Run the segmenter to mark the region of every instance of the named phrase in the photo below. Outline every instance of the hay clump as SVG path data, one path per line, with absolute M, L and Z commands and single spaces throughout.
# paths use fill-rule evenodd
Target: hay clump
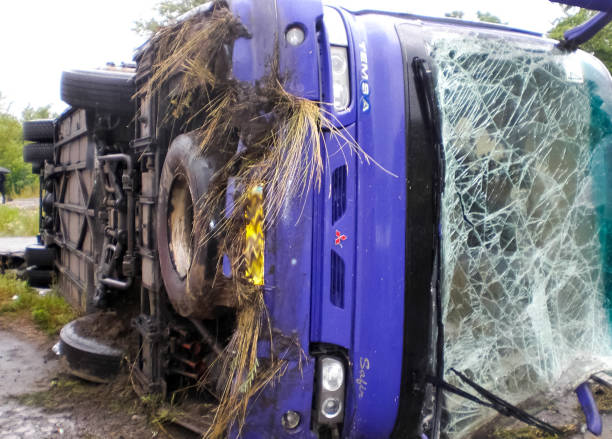
M 179 131 L 192 131 L 197 134 L 203 156 L 224 151 L 228 158 L 223 166 L 215 174 L 208 193 L 195 202 L 194 236 L 202 246 L 214 238 L 218 244 L 215 281 L 220 285 L 229 285 L 236 300 L 236 328 L 222 355 L 217 360 L 224 372 L 217 386 L 219 403 L 214 416 L 214 423 L 204 437 L 219 438 L 234 425 L 242 429 L 250 399 L 285 372 L 287 356 L 302 358 L 299 342 L 295 341 L 295 350 L 287 349 L 281 354 L 275 353 L 273 332 L 264 298 L 263 271 L 261 281 L 254 281 L 252 259 L 262 265 L 263 254 L 253 256 L 246 252 L 249 217 L 244 213 L 253 208 L 253 190 L 263 191 L 262 203 L 261 234 L 272 227 L 287 204 L 295 199 L 305 199 L 311 189 L 320 190 L 328 153 L 323 132 L 340 140 L 340 150 L 332 153 L 356 154 L 360 160 L 370 162 L 371 158 L 347 135 L 336 129 L 333 115 L 320 103 L 301 98 L 288 93 L 283 85 L 286 79 L 279 74 L 277 54 L 270 59 L 268 75 L 254 84 L 237 81 L 231 74 L 231 56 L 233 43 L 237 38 L 249 37 L 249 33 L 223 2 L 217 2 L 210 11 L 164 29 L 151 41 L 149 50 L 154 50 L 154 60 L 149 79 L 138 93 L 141 97 L 169 94 L 167 109 L 159 120 Z M 257 354 L 258 344 L 263 338 L 271 344 L 269 357 L 263 361 Z M 223 255 L 227 256 L 232 267 L 229 281 L 223 273 Z M 231 184 L 235 189 L 232 201 L 226 202 Z

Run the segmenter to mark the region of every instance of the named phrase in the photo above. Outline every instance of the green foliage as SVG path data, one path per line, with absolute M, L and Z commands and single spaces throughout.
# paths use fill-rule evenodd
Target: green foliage
M 593 38 L 581 46 L 582 49 L 593 54 L 603 62 L 609 70 L 612 70 L 612 24 L 608 24 Z M 567 16 L 557 22 L 554 28 L 549 31 L 548 36 L 553 39 L 562 40 L 564 32 L 585 22 L 594 16 L 595 12 L 584 9 L 580 9 L 577 13 L 571 13 L 571 9 L 565 11 Z
M 462 19 L 464 17 L 464 13 L 465 12 L 456 10 L 448 13 L 445 13 L 445 17 Z
M 53 335 L 58 333 L 62 326 L 75 318 L 76 314 L 72 307 L 61 297 L 56 289 L 54 289 L 45 295 L 41 295 L 24 281 L 19 280 L 14 273 L 9 273 L 4 275 L 0 275 L 0 314 L 9 315 L 29 315 L 37 326 L 49 335 Z
M 491 23 L 502 24 L 502 23 L 501 19 L 494 15 L 488 12 L 483 12 L 477 11 L 477 16 L 479 21 Z
M 22 209 L 14 207 L 10 207 L 5 205 L 0 205 L 0 237 L 30 236 L 34 236 L 38 234 L 39 222 L 39 216 L 38 209 Z
M 37 177 L 31 173 L 31 165 L 24 162 L 22 155 L 23 142 L 22 137 L 22 128 L 20 122 L 13 116 L 0 110 L 0 166 L 7 168 L 12 172 L 6 176 L 5 187 L 6 191 L 12 193 L 18 193 L 24 188 L 33 184 L 37 181 Z
M 34 108 L 28 104 L 22 112 L 22 118 L 21 116 L 22 121 L 26 121 L 40 119 L 54 119 L 58 116 L 56 112 L 51 112 L 51 104 L 45 106 Z
M 31 172 L 31 164 L 24 162 L 22 154 L 23 145 L 22 126 L 19 120 L 8 112 L 8 108 L 4 104 L 2 95 L 0 92 L 0 166 L 10 169 L 11 173 L 6 176 L 5 187 L 6 192 L 14 195 L 18 195 L 25 189 L 35 187 L 38 181 L 38 177 Z M 44 118 L 55 117 L 50 111 L 50 106 L 46 106 L 35 109 L 29 106 L 22 113 L 23 120 L 29 120 L 32 118 Z
M 150 36 L 159 30 L 159 28 L 168 24 L 183 14 L 196 7 L 209 1 L 210 0 L 161 0 L 156 7 L 157 18 L 152 18 L 145 20 L 135 21 L 133 30 L 139 34 L 147 36 Z

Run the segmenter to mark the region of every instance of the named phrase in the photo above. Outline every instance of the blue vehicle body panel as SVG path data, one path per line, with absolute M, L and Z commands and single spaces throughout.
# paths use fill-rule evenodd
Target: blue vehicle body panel
M 355 17 L 343 10 L 349 41 L 352 99 L 349 110 L 333 116 L 337 125 L 346 125 L 345 136 L 356 139 L 363 152 L 352 152 L 340 136 L 324 133 L 327 150 L 325 174 L 320 191 L 314 190 L 305 198 L 288 201 L 278 221 L 266 234 L 266 300 L 274 328 L 298 341 L 306 354 L 312 343 L 328 343 L 344 348 L 348 354 L 349 365 L 344 433 L 345 437 L 388 437 L 393 429 L 398 406 L 401 372 L 403 316 L 405 223 L 403 217 L 405 209 L 405 141 L 402 56 L 392 18 L 375 16 Z M 321 27 L 323 10 L 321 2 L 265 2 L 233 1 L 232 7 L 254 38 L 237 40 L 234 50 L 234 76 L 252 83 L 268 74 L 277 36 L 281 73 L 287 77 L 285 88 L 294 95 L 317 101 L 329 87 L 331 73 L 326 45 L 317 43 L 317 27 L 322 43 L 326 42 L 325 29 Z M 252 404 L 242 437 L 315 436 L 310 430 L 314 377 L 314 360 L 302 361 L 287 349 L 289 363 L 287 371 L 274 386 L 268 387 Z M 334 170 L 346 173 L 346 211 L 333 221 L 331 192 Z M 343 263 L 344 285 L 341 307 L 330 295 L 332 256 Z M 295 410 L 303 415 L 300 427 L 289 435 L 279 422 L 286 410 Z M 299 25 L 307 34 L 304 43 L 298 47 L 289 46 L 282 37 L 291 25 Z M 363 99 L 367 99 L 374 111 L 364 111 Z M 260 357 L 268 350 L 262 341 Z M 364 95 L 363 83 L 372 89 Z
M 389 437 L 394 425 L 398 407 L 402 364 L 405 248 L 405 193 L 406 189 L 405 168 L 405 130 L 404 71 L 400 47 L 394 24 L 398 19 L 380 16 L 358 16 L 350 20 L 353 45 L 357 48 L 354 52 L 357 76 L 356 85 L 367 81 L 369 94 L 369 111 L 363 108 L 364 90 L 358 86 L 353 91 L 358 103 L 357 139 L 360 146 L 376 163 L 359 162 L 357 183 L 355 276 L 359 279 L 356 283 L 353 337 L 351 353 L 355 386 L 354 405 L 354 420 L 348 425 L 351 437 Z M 363 53 L 367 57 L 367 74 L 365 67 Z

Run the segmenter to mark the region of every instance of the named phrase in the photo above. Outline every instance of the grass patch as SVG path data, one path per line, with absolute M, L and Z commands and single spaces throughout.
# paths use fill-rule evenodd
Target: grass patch
M 0 205 L 0 237 L 33 236 L 37 235 L 39 230 L 39 214 L 38 209 L 22 209 L 15 207 Z
M 53 335 L 58 333 L 62 326 L 75 318 L 76 314 L 73 308 L 63 299 L 55 288 L 45 295 L 41 296 L 38 291 L 31 287 L 24 281 L 19 280 L 14 273 L 9 273 L 4 275 L 0 275 L 0 315 L 29 315 L 35 324 L 43 331 L 49 335 Z
M 29 185 L 24 187 L 17 193 L 11 193 L 10 195 L 12 199 L 16 199 L 39 198 L 39 182 L 37 181 Z
M 66 376 L 61 376 L 51 381 L 50 389 L 16 396 L 14 398 L 24 405 L 40 407 L 51 411 L 59 409 L 62 410 L 67 402 L 71 402 L 83 398 L 88 397 L 91 390 L 96 385 L 87 383 L 83 381 Z

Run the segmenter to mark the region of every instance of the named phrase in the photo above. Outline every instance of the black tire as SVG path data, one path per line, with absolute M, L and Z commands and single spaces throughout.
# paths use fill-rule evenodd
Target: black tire
M 61 87 L 61 99 L 73 107 L 91 109 L 114 114 L 131 114 L 135 111 L 132 99 L 135 89 L 133 80 L 134 74 L 132 73 L 97 70 L 71 70 L 62 72 Z
M 90 381 L 100 383 L 107 383 L 119 372 L 123 356 L 123 352 L 91 337 L 83 335 L 80 329 L 81 325 L 89 325 L 93 315 L 87 315 L 71 322 L 64 326 L 60 332 L 60 352 L 70 372 L 77 377 Z
M 25 162 L 41 164 L 45 161 L 53 162 L 53 157 L 54 147 L 52 143 L 33 143 L 24 145 L 23 150 L 23 158 Z
M 42 206 L 43 210 L 47 215 L 51 215 L 53 210 L 53 206 L 55 199 L 54 194 L 51 192 L 45 195 L 42 201 Z
M 50 119 L 41 119 L 39 120 L 23 121 L 23 138 L 27 141 L 44 142 L 48 142 L 52 143 L 54 139 L 54 120 Z
M 31 266 L 26 269 L 26 278 L 28 282 L 31 286 L 45 288 L 50 286 L 52 282 L 54 271 L 46 269 L 41 269 L 36 266 Z
M 36 244 L 27 246 L 25 250 L 25 260 L 27 266 L 37 266 L 38 268 L 51 269 L 54 267 L 55 257 L 55 249 L 53 248 L 46 247 L 43 245 Z
M 214 173 L 224 164 L 224 158 L 220 155 L 202 156 L 197 141 L 190 134 L 178 136 L 172 143 L 165 158 L 161 174 L 157 216 L 157 238 L 160 269 L 168 297 L 174 308 L 182 317 L 195 318 L 210 318 L 215 306 L 216 292 L 211 290 L 212 278 L 215 272 L 209 261 L 215 257 L 217 245 L 212 239 L 204 246 L 197 243 L 197 238 L 193 238 L 191 231 L 192 224 L 186 219 L 185 228 L 187 232 L 183 234 L 183 240 L 176 240 L 170 226 L 174 218 L 187 218 L 190 212 L 180 213 L 173 217 L 172 211 L 176 208 L 172 193 L 175 184 L 185 185 L 192 201 L 189 208 L 193 211 L 193 202 L 199 202 L 207 192 Z M 184 256 L 178 263 L 183 269 L 177 268 L 172 248 L 176 249 L 177 242 L 188 251 L 180 253 Z
M 38 175 L 40 175 L 42 167 L 42 163 L 39 162 L 37 163 L 32 164 L 32 173 Z
M 54 226 L 53 216 L 45 216 L 43 219 L 43 227 L 45 230 L 52 231 Z

